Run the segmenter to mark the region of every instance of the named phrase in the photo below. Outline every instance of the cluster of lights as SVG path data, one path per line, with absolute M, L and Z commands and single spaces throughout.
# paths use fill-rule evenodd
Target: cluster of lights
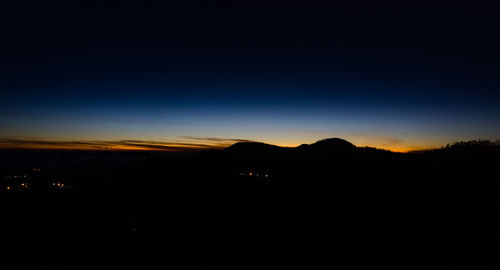
M 268 178 L 269 176 L 269 174 L 267 173 L 249 172 L 244 172 L 240 173 L 241 176 L 252 177 L 257 177 Z
M 16 191 L 27 190 L 31 188 L 31 183 L 23 182 L 19 184 L 14 184 L 5 186 L 3 189 L 6 191 Z M 1 188 L 0 191 L 2 190 Z
M 31 190 L 32 186 L 32 183 L 24 181 L 23 182 L 11 183 L 0 185 L 0 192 L 3 191 L 13 192 L 16 191 L 24 191 Z M 59 181 L 55 181 L 50 184 L 51 188 L 55 190 L 68 190 L 73 189 L 73 186 Z
M 12 183 L 2 187 L 0 187 L 0 191 L 16 191 L 31 190 L 32 184 L 33 183 L 26 182 L 23 182 L 19 183 Z M 57 190 L 66 190 L 73 189 L 73 185 L 64 184 L 66 183 L 56 181 L 51 183 L 51 188 Z
M 27 175 L 11 175 L 13 176 L 8 176 L 2 177 L 5 179 L 26 179 L 27 177 Z
M 52 182 L 52 188 L 57 189 L 72 189 L 72 186 L 61 182 Z
M 64 187 L 64 183 L 58 183 L 60 182 L 54 183 L 56 182 L 52 183 L 52 185 L 58 187 L 59 188 L 63 188 Z

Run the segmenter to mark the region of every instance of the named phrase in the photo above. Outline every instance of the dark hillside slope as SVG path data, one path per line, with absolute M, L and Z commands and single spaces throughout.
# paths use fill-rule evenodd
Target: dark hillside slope
M 23 235 L 23 241 L 4 239 L 4 243 L 16 243 L 20 249 L 27 242 L 40 249 L 40 244 L 25 235 L 38 235 L 35 239 L 50 240 L 58 247 L 51 251 L 73 258 L 78 256 L 71 251 L 82 247 L 104 256 L 117 251 L 130 262 L 142 267 L 146 263 L 180 263 L 187 267 L 226 268 L 262 267 L 267 268 L 337 266 L 347 263 L 354 268 L 378 265 L 396 269 L 428 266 L 445 267 L 491 266 L 500 237 L 496 214 L 500 209 L 500 187 L 497 167 L 500 155 L 497 145 L 453 146 L 417 154 L 403 154 L 369 148 L 360 148 L 340 139 L 328 139 L 309 145 L 287 148 L 258 143 L 239 143 L 223 150 L 199 152 L 193 155 L 142 160 L 114 172 L 111 177 L 86 183 L 83 187 L 66 194 L 39 194 L 21 199 L 2 197 L 2 204 L 13 217 L 1 225 L 13 235 Z M 43 220 L 36 234 L 25 232 L 35 220 Z M 50 203 L 39 204 L 36 197 L 50 198 Z M 41 231 L 53 232 L 40 239 Z

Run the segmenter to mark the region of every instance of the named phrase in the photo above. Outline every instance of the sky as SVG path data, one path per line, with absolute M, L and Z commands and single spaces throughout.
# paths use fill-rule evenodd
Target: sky
M 0 148 L 117 149 L 144 149 L 177 151 L 222 147 L 241 141 L 258 141 L 284 146 L 295 146 L 331 137 L 343 138 L 358 146 L 368 146 L 398 151 L 406 151 L 439 147 L 455 141 L 478 139 L 500 140 L 500 52 L 499 22 L 494 10 L 486 6 L 433 6 L 358 4 L 351 6 L 308 4 L 290 1 L 284 4 L 188 1 L 181 4 L 117 1 L 104 4 L 100 1 L 23 4 L 6 6 L 0 20 L 2 32 L 0 39 Z

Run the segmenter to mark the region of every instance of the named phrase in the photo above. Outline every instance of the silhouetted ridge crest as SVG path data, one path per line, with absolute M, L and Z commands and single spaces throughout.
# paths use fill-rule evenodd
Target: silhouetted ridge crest
M 228 152 L 250 153 L 260 153 L 272 151 L 276 151 L 282 149 L 281 147 L 264 143 L 258 142 L 238 142 L 229 147 L 224 150 Z
M 355 146 L 351 143 L 346 140 L 338 138 L 328 138 L 315 142 L 317 143 L 312 144 L 312 146 L 323 147 L 329 147 L 348 148 L 355 148 Z
M 309 144 L 311 145 L 304 144 L 298 147 L 298 149 L 307 150 L 317 152 L 330 152 L 347 151 L 351 151 L 357 148 L 356 147 L 356 146 L 349 142 L 343 139 L 337 138 L 327 138 L 329 139 L 325 139 L 315 142 L 317 143 Z
M 302 154 L 310 154 L 314 155 L 316 154 L 343 153 L 355 151 L 356 146 L 345 140 L 338 138 L 330 138 L 328 139 L 321 140 L 312 144 L 303 144 L 295 148 L 284 147 L 258 142 L 239 142 L 225 149 L 224 152 L 238 155 L 253 156 L 258 156 L 263 155 L 270 156 L 268 154 L 281 156 L 283 154 L 289 155 Z
M 465 141 L 455 142 L 450 145 L 449 143 L 444 149 L 451 149 L 456 150 L 456 149 L 473 151 L 482 150 L 489 150 L 493 149 L 498 148 L 500 147 L 500 140 L 497 141 L 483 140 L 480 139 L 478 140 Z

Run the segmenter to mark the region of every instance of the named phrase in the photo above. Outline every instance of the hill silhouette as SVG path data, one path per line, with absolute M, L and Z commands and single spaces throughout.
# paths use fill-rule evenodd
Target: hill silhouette
M 282 158 L 298 157 L 302 155 L 306 155 L 310 157 L 315 155 L 322 156 L 326 154 L 335 155 L 359 152 L 365 150 L 369 148 L 359 148 L 344 139 L 336 138 L 327 138 L 311 144 L 303 144 L 297 147 L 283 147 L 257 142 L 238 142 L 229 147 L 224 149 L 224 152 L 241 155 L 247 157 L 250 155 L 288 155 Z M 385 151 L 372 148 L 371 149 L 373 151 Z
M 282 147 L 259 142 L 238 142 L 224 149 L 224 151 L 232 153 L 249 154 L 253 155 L 256 154 L 265 154 L 267 153 L 283 151 L 285 149 Z
M 325 152 L 330 151 L 353 151 L 356 147 L 351 143 L 343 139 L 337 138 L 327 138 L 329 139 L 325 139 L 321 140 L 309 145 L 305 144 L 302 144 L 299 148 L 304 150 Z
M 328 138 L 316 142 L 312 144 L 303 144 L 295 148 L 297 149 L 311 151 L 317 151 L 321 152 L 332 151 L 340 151 L 353 150 L 357 147 L 351 143 L 343 139 L 337 138 Z M 250 152 L 254 153 L 258 152 L 275 151 L 284 151 L 292 149 L 291 147 L 281 147 L 264 143 L 256 142 L 238 142 L 229 147 L 224 150 L 229 151 L 235 151 Z

